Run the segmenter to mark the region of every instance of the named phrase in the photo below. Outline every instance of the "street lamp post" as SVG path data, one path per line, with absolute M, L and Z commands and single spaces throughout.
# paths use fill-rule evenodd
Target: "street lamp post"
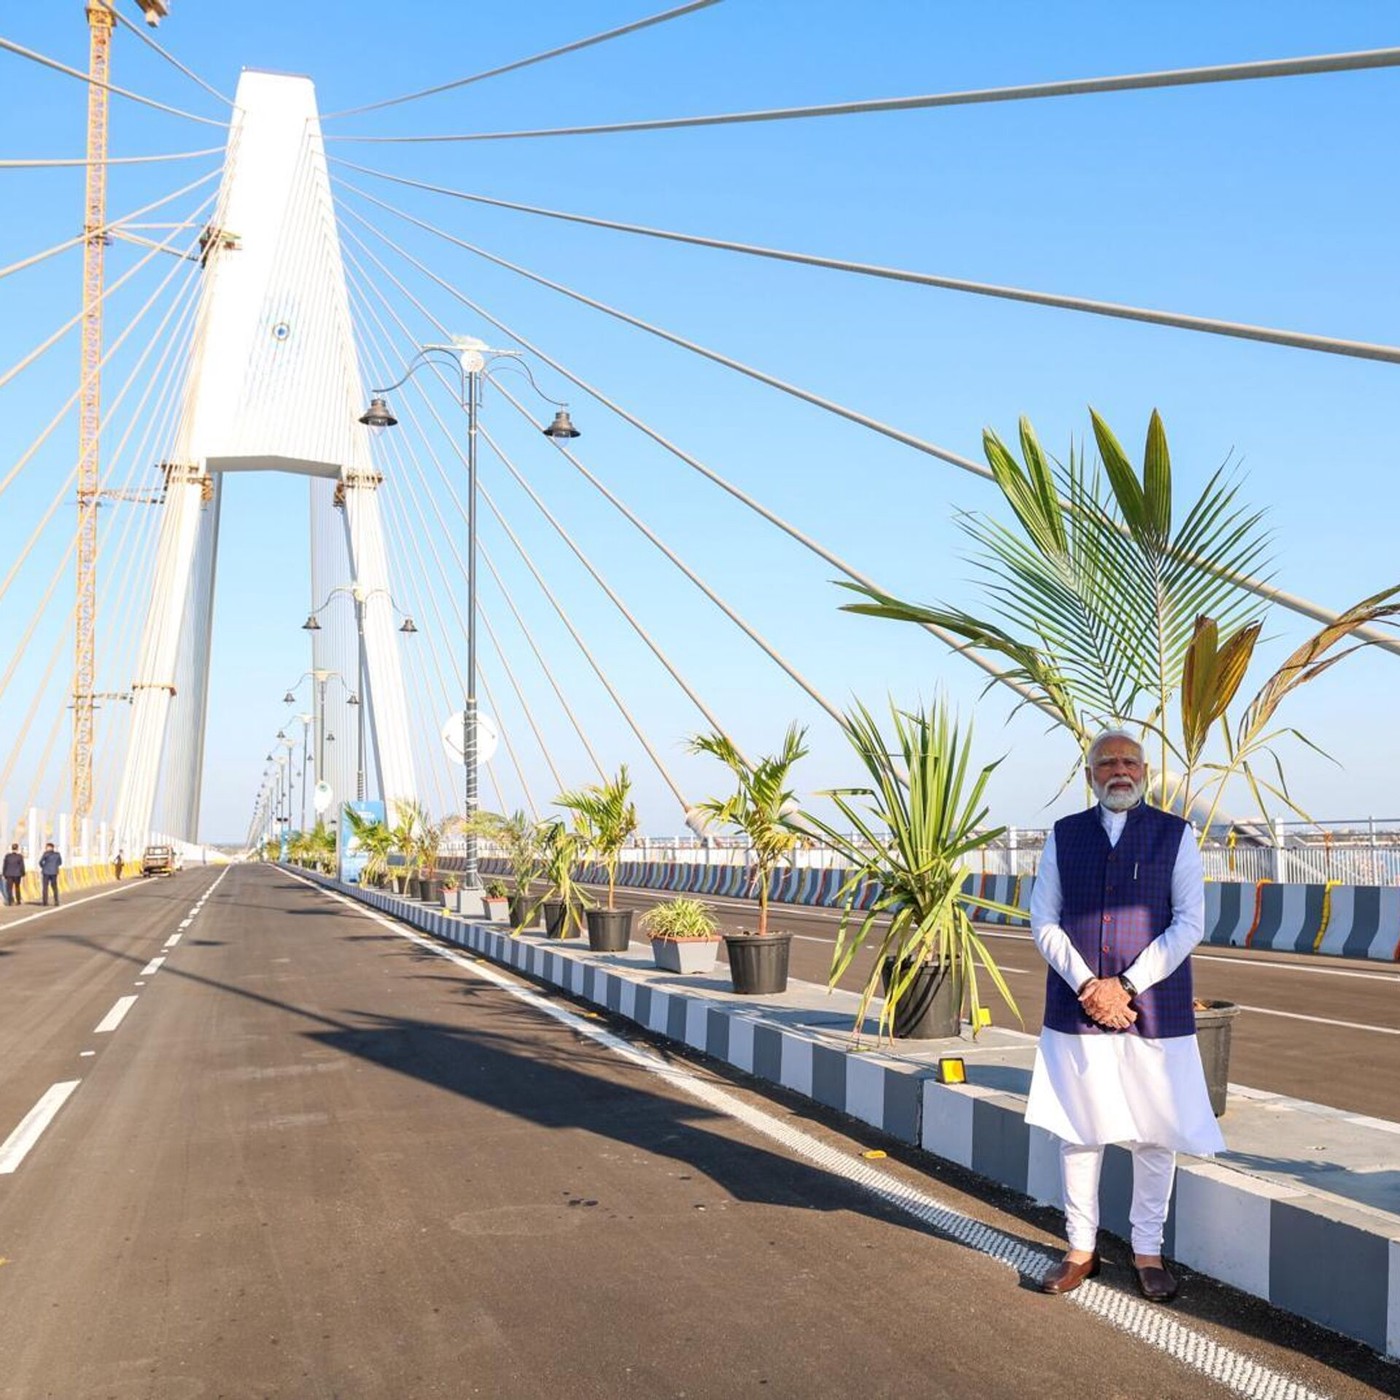
M 332 588 L 321 605 L 310 612 L 302 629 L 314 632 L 322 629 L 318 616 L 338 594 L 348 593 L 354 601 L 357 641 L 357 688 L 349 694 L 347 704 L 357 710 L 357 753 L 356 798 L 362 802 L 366 796 L 366 716 L 367 674 L 364 620 L 365 603 L 372 597 L 381 594 L 387 597 L 396 612 L 402 612 L 387 589 L 364 589 L 356 583 L 351 585 Z M 398 630 L 405 635 L 416 635 L 417 629 L 410 614 L 403 613 L 403 621 Z
M 398 424 L 383 396 L 402 385 L 423 366 L 445 355 L 456 365 L 460 376 L 459 402 L 467 411 L 467 660 L 463 714 L 464 813 L 466 824 L 463 890 L 480 891 L 478 840 L 472 821 L 478 809 L 479 785 L 477 673 L 477 442 L 481 380 L 493 359 L 516 359 L 537 393 L 557 407 L 553 422 L 542 432 L 557 444 L 579 436 L 568 415 L 567 405 L 541 394 L 526 364 L 519 361 L 520 351 L 493 349 L 477 338 L 456 336 L 448 345 L 431 344 L 421 347 L 398 382 L 372 392 L 371 404 L 359 420 L 364 425 L 383 429 Z

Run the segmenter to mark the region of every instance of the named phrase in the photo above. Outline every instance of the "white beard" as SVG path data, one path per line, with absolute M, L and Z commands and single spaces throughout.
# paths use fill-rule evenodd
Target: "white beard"
M 1095 796 L 1105 809 L 1114 812 L 1126 811 L 1139 804 L 1145 792 L 1147 779 L 1145 773 L 1138 781 L 1130 786 L 1115 785 L 1111 791 L 1109 784 L 1092 783 Z

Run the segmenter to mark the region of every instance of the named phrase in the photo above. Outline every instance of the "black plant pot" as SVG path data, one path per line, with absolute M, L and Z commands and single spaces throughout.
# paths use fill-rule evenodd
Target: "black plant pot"
M 952 1038 L 959 1036 L 961 1021 L 961 985 L 944 964 L 922 963 L 903 992 L 895 1009 L 892 1031 L 895 1038 L 922 1039 Z M 895 973 L 896 959 L 886 958 L 882 967 L 882 985 L 887 999 Z
M 1195 1011 L 1196 1032 L 1197 1042 L 1205 1074 L 1211 1108 L 1217 1119 L 1226 1112 L 1227 1090 L 1232 1024 L 1239 1011 L 1238 1005 L 1225 1001 L 1213 1000 L 1206 1002 Z
M 564 901 L 546 900 L 542 905 L 546 936 L 555 939 L 562 939 L 570 936 L 567 917 L 567 909 Z
M 746 934 L 724 934 L 734 993 L 744 995 L 770 995 L 785 992 L 788 980 L 791 933 L 772 933 L 764 935 Z
M 533 902 L 528 896 L 510 896 L 509 901 L 509 916 L 511 927 L 518 932 L 530 926 Z
M 433 903 L 439 903 L 441 899 L 442 888 L 440 879 L 423 877 L 419 881 L 419 898 L 423 901 Z
M 622 910 L 590 909 L 586 913 L 588 935 L 590 950 L 597 952 L 625 952 L 629 946 L 634 910 Z

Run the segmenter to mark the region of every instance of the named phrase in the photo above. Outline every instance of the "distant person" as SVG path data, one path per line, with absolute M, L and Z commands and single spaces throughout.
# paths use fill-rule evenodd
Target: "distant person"
M 4 896 L 6 905 L 22 904 L 22 881 L 25 875 L 25 863 L 19 846 L 16 842 L 5 855 L 0 863 L 0 878 L 3 878 Z
M 122 876 L 124 862 L 122 853 L 118 851 L 115 856 L 113 863 L 115 878 L 119 883 Z
M 41 875 L 42 904 L 47 906 L 49 902 L 49 893 L 52 888 L 54 906 L 59 905 L 58 872 L 63 863 L 62 858 L 52 842 L 48 842 L 38 862 Z
M 1048 964 L 1046 1007 L 1025 1120 L 1058 1136 L 1069 1250 L 1040 1284 L 1045 1293 L 1067 1293 L 1098 1273 L 1099 1174 L 1106 1144 L 1123 1144 L 1133 1154 L 1131 1240 L 1139 1291 L 1151 1302 L 1168 1302 L 1179 1286 L 1160 1256 L 1177 1152 L 1212 1156 L 1225 1146 L 1211 1108 L 1195 1034 L 1190 954 L 1203 935 L 1204 894 L 1202 864 L 1194 832 L 1183 819 L 1143 802 L 1148 774 L 1142 745 L 1130 734 L 1110 729 L 1088 747 L 1085 772 L 1098 804 L 1056 823 L 1045 849 L 1029 908 L 1034 941 Z

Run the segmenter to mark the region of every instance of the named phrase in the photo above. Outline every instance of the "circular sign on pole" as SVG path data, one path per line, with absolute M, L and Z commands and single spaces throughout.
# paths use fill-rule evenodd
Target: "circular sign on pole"
M 333 798 L 333 789 L 328 782 L 321 780 L 316 783 L 313 792 L 312 804 L 315 811 L 318 815 L 324 814 L 332 804 Z
M 464 710 L 450 714 L 440 731 L 444 749 L 450 761 L 465 766 L 465 739 L 466 719 Z M 499 745 L 499 735 L 493 721 L 487 716 L 478 712 L 476 726 L 476 746 L 478 763 L 488 762 L 494 755 Z

